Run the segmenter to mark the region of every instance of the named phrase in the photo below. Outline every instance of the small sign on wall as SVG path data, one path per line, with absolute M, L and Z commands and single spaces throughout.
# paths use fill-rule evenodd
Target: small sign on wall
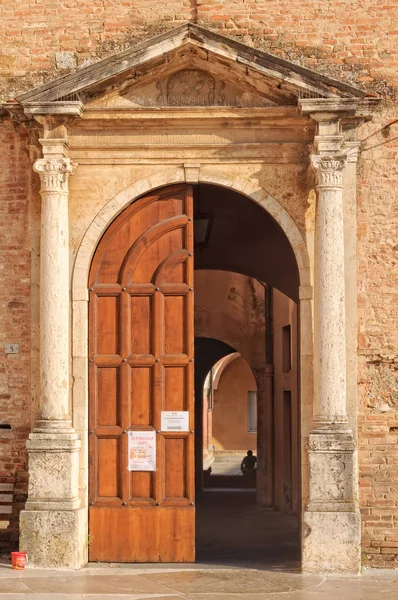
M 9 344 L 5 344 L 5 354 L 19 354 L 20 350 L 20 345 L 16 343 L 7 343 Z
M 156 471 L 156 432 L 152 430 L 153 431 L 128 431 L 128 471 Z
M 189 432 L 189 411 L 161 411 L 161 430 L 165 432 L 172 431 Z

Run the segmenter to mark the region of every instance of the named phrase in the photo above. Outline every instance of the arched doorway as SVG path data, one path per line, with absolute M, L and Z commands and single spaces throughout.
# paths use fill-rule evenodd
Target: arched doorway
M 239 273 L 284 290 L 292 297 L 298 299 L 298 269 L 293 252 L 282 230 L 262 208 L 243 195 L 214 185 L 166 187 L 136 201 L 123 211 L 107 230 L 95 253 L 90 273 L 90 409 L 90 460 L 92 465 L 90 476 L 90 529 L 93 541 L 90 547 L 90 559 L 126 562 L 193 561 L 194 533 L 192 514 L 194 510 L 193 401 L 193 253 L 197 268 Z M 128 441 L 136 431 L 152 433 L 152 444 L 156 445 L 156 471 L 134 466 L 130 472 L 127 458 L 133 450 Z M 206 246 L 195 250 L 193 246 L 193 196 L 199 204 L 202 214 L 211 209 L 212 235 Z M 176 435 L 163 431 L 163 413 L 189 413 L 189 423 Z M 265 430 L 273 427 L 265 399 L 266 384 L 263 383 L 263 412 L 259 417 Z M 111 550 L 109 544 L 111 521 L 119 533 Z M 144 531 L 144 538 L 137 534 L 133 545 L 126 543 L 126 536 L 133 531 Z M 263 447 L 262 474 L 271 466 L 264 459 L 268 450 Z M 264 364 L 259 363 L 257 376 L 265 379 Z

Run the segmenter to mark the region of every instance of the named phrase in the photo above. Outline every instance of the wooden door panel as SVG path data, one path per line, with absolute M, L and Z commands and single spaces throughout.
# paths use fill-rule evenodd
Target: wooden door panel
M 187 439 L 184 437 L 175 437 L 171 438 L 166 438 L 164 443 L 165 465 L 165 501 L 170 501 L 170 499 L 189 500 L 189 492 L 186 479 L 186 464 L 188 457 Z M 181 464 L 184 465 L 184 470 L 181 469 Z
M 120 462 L 121 455 L 120 442 L 119 438 L 97 438 L 97 494 L 99 498 L 116 498 L 120 499 L 122 491 L 120 485 L 119 470 L 118 466 Z
M 182 366 L 168 366 L 164 368 L 164 400 L 163 409 L 167 411 L 180 411 L 189 410 L 186 400 L 187 392 L 187 376 L 186 369 Z
M 131 341 L 130 352 L 135 355 L 140 354 L 153 354 L 153 335 L 154 337 L 152 314 L 153 310 L 152 295 L 146 295 L 136 296 L 132 295 L 130 299 L 131 329 Z
M 194 491 L 193 468 L 194 464 L 193 355 L 193 223 L 192 188 L 184 185 L 166 189 L 136 201 L 122 213 L 108 229 L 99 243 L 90 272 L 89 346 L 90 360 L 90 506 L 89 510 L 90 530 L 93 539 L 89 549 L 89 560 L 129 562 L 194 561 Z M 157 446 L 157 472 L 129 472 L 127 468 L 128 430 L 156 430 Z M 190 431 L 173 433 L 160 432 L 162 410 L 186 410 L 190 412 Z
M 153 366 L 143 366 L 130 369 L 131 392 L 130 403 L 130 420 L 128 428 L 135 426 L 149 426 L 154 420 L 154 414 L 155 408 L 153 404 L 153 388 L 154 370 Z M 134 400 L 138 397 L 141 397 L 142 402 L 138 403 Z
M 117 316 L 119 313 L 119 296 L 105 296 L 101 295 L 96 297 L 96 324 L 97 330 L 101 332 L 101 335 L 97 337 L 97 344 L 96 353 L 104 355 L 114 354 L 118 354 L 119 350 L 119 324 L 117 321 Z
M 98 427 L 105 426 L 120 426 L 120 415 L 119 396 L 120 392 L 119 377 L 119 367 L 105 367 L 103 368 L 97 368 L 98 401 L 97 405 L 96 424 Z
M 105 508 L 90 508 L 90 531 L 100 532 L 107 541 L 107 558 L 105 559 L 93 533 L 89 550 L 91 561 L 125 562 L 192 562 L 192 532 L 194 528 L 195 515 L 192 508 L 176 507 L 165 508 L 160 510 L 136 507 L 132 510 Z M 119 544 L 122 538 L 124 544 Z
M 155 502 L 156 491 L 155 484 L 155 478 L 153 472 L 130 472 L 130 493 L 129 500 L 151 502 Z

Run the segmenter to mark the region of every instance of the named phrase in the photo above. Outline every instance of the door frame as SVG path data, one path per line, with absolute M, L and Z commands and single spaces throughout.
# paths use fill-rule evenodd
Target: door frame
M 299 355 L 306 358 L 300 361 L 300 394 L 301 402 L 305 401 L 305 409 L 301 411 L 301 444 L 307 438 L 312 425 L 313 388 L 312 333 L 312 305 L 311 266 L 307 245 L 297 225 L 284 208 L 265 190 L 258 187 L 251 179 L 228 172 L 228 165 L 217 164 L 214 175 L 202 177 L 199 169 L 193 182 L 190 169 L 176 169 L 174 174 L 170 174 L 170 169 L 159 170 L 159 165 L 155 165 L 156 171 L 146 179 L 133 183 L 106 203 L 104 207 L 99 211 L 87 229 L 76 254 L 72 276 L 72 375 L 73 378 L 72 401 L 73 425 L 81 436 L 82 446 L 80 456 L 79 485 L 83 505 L 87 508 L 82 513 L 84 520 L 81 530 L 87 532 L 79 542 L 83 564 L 87 563 L 88 515 L 88 467 L 89 463 L 88 442 L 88 299 L 88 277 L 92 258 L 103 233 L 122 211 L 136 199 L 158 188 L 184 183 L 203 183 L 223 186 L 250 198 L 273 217 L 283 230 L 291 245 L 296 259 L 300 277 L 299 300 Z M 308 495 L 308 466 L 301 461 L 301 504 L 305 507 Z

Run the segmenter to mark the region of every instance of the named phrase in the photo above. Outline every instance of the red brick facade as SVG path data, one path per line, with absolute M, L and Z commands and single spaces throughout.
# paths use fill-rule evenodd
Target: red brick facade
M 386 2 L 379 0 L 364 0 L 354 11 L 352 3 L 347 0 L 326 3 L 321 0 L 306 0 L 291 3 L 284 0 L 162 0 L 154 4 L 143 0 L 123 1 L 117 0 L 69 2 L 24 2 L 20 0 L 12 0 L 0 6 L 0 39 L 2 50 L 0 57 L 0 75 L 7 80 L 3 95 L 7 97 L 65 72 L 57 70 L 56 52 L 71 52 L 78 66 L 108 55 L 133 43 L 175 26 L 190 19 L 231 36 L 238 36 L 242 41 L 339 78 L 366 86 L 369 90 L 394 97 L 398 76 L 397 37 L 398 7 L 395 2 Z
M 92 0 L 53 2 L 22 0 L 10 0 L 0 5 L 0 100 L 5 101 L 36 85 L 63 75 L 78 67 L 95 61 L 191 19 L 200 24 L 338 79 L 362 87 L 370 93 L 380 95 L 385 101 L 376 118 L 359 129 L 359 136 L 364 141 L 358 167 L 358 259 L 359 450 L 364 562 L 376 566 L 398 565 L 398 445 L 397 324 L 398 284 L 397 280 L 398 152 L 398 111 L 395 103 L 398 85 L 398 3 L 391 1 L 363 0 L 356 6 L 347 0 L 326 3 L 322 0 L 304 0 L 293 2 L 281 0 L 163 0 L 153 3 L 142 0 Z M 0 482 L 17 481 L 19 494 L 26 493 L 26 458 L 24 446 L 31 421 L 31 374 L 35 369 L 30 356 L 32 337 L 37 331 L 31 324 L 32 212 L 29 140 L 27 130 L 4 119 L 0 123 L 1 168 L 0 173 L 0 423 L 12 423 L 12 430 L 0 430 Z M 20 355 L 4 355 L 4 345 L 9 342 L 20 343 Z
M 31 356 L 31 246 L 29 218 L 30 205 L 29 200 L 29 183 L 30 163 L 27 153 L 27 135 L 24 129 L 14 127 L 9 121 L 0 126 L 0 144 L 3 154 L 3 164 L 0 174 L 0 333 L 1 337 L 0 352 L 0 425 L 12 424 L 12 429 L 0 429 L 0 483 L 15 483 L 13 510 L 11 517 L 6 516 L 12 525 L 8 530 L 0 533 L 0 553 L 4 546 L 16 546 L 18 537 L 18 516 L 26 496 L 27 464 L 25 445 L 31 423 Z M 20 345 L 20 351 L 18 355 L 5 354 L 5 343 L 16 343 Z

